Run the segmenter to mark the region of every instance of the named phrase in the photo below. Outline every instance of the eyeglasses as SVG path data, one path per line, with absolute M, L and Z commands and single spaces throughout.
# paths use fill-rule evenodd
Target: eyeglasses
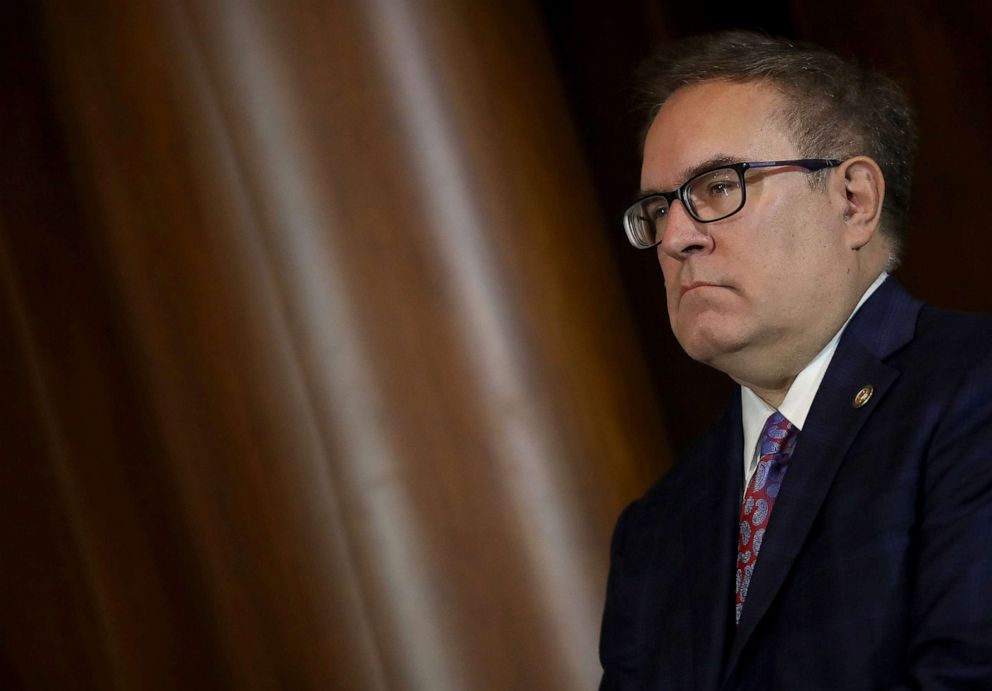
M 835 159 L 800 159 L 794 160 L 755 162 L 743 162 L 720 166 L 703 172 L 691 178 L 675 191 L 649 194 L 639 199 L 624 212 L 623 221 L 628 239 L 634 247 L 642 249 L 653 247 L 662 241 L 671 204 L 677 199 L 681 202 L 691 217 L 701 223 L 715 222 L 736 214 L 744 207 L 746 200 L 745 172 L 750 169 L 789 166 L 803 168 L 808 173 L 840 165 L 843 161 Z

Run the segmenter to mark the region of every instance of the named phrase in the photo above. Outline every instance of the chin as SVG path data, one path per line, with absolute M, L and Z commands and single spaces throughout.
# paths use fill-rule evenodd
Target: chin
M 676 330 L 675 335 L 681 346 L 692 359 L 717 369 L 723 371 L 722 362 L 740 352 L 746 346 L 746 340 L 736 333 L 728 333 L 713 329 L 695 328 L 686 330 L 684 334 Z

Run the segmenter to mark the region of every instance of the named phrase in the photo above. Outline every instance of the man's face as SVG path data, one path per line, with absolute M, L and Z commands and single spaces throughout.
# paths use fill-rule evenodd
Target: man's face
M 692 219 L 680 201 L 673 203 L 658 255 L 665 280 L 670 321 L 676 337 L 690 356 L 726 372 L 739 381 L 747 380 L 749 370 L 768 370 L 763 359 L 774 358 L 805 364 L 842 324 L 851 308 L 851 266 L 843 236 L 843 204 L 833 195 L 809 187 L 807 174 L 796 168 L 772 168 L 749 171 L 746 181 L 747 202 L 742 210 L 725 220 L 703 224 Z M 670 191 L 684 183 L 699 166 L 713 160 L 764 161 L 801 158 L 776 115 L 785 103 L 774 87 L 761 83 L 735 83 L 716 81 L 681 88 L 662 106 L 647 135 L 641 178 L 642 190 Z

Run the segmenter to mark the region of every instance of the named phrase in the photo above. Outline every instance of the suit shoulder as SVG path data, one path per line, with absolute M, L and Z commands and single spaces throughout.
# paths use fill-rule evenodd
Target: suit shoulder
M 935 442 L 932 436 L 955 432 L 959 422 L 965 422 L 977 415 L 989 414 L 992 397 L 992 315 L 948 310 L 925 305 L 920 311 L 912 341 L 886 360 L 900 372 L 890 404 L 899 411 L 897 424 L 912 423 L 906 434 L 910 436 L 926 434 L 928 447 Z
M 625 512 L 632 523 L 649 522 L 665 519 L 670 513 L 680 511 L 686 503 L 676 499 L 688 496 L 697 496 L 701 489 L 710 485 L 716 473 L 740 471 L 743 441 L 739 411 L 740 407 L 739 397 L 734 396 L 721 415 L 706 432 L 679 455 L 674 465 L 647 490 L 641 497 L 631 504 Z
M 914 341 L 905 359 L 912 362 L 913 367 L 954 379 L 971 371 L 976 367 L 980 368 L 992 358 L 992 315 L 988 314 L 949 310 L 925 305 L 920 312 Z
M 926 305 L 920 310 L 917 332 L 917 337 L 956 338 L 954 339 L 983 337 L 974 345 L 988 349 L 992 346 L 989 338 L 992 334 L 992 314 L 944 309 L 937 307 Z

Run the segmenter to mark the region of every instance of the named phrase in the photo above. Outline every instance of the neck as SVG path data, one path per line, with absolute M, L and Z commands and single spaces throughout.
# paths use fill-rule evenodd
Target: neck
M 778 409 L 783 402 L 791 386 L 795 379 L 795 374 L 777 385 L 770 387 L 765 387 L 741 381 L 735 380 L 738 383 L 750 389 L 760 398 L 771 407 Z
M 877 275 L 864 285 L 853 298 L 848 308 L 842 312 L 816 336 L 790 349 L 770 349 L 776 352 L 765 352 L 761 358 L 745 358 L 738 362 L 738 370 L 725 372 L 739 384 L 748 388 L 769 405 L 777 409 L 781 405 L 799 374 L 819 355 L 844 327 Z

